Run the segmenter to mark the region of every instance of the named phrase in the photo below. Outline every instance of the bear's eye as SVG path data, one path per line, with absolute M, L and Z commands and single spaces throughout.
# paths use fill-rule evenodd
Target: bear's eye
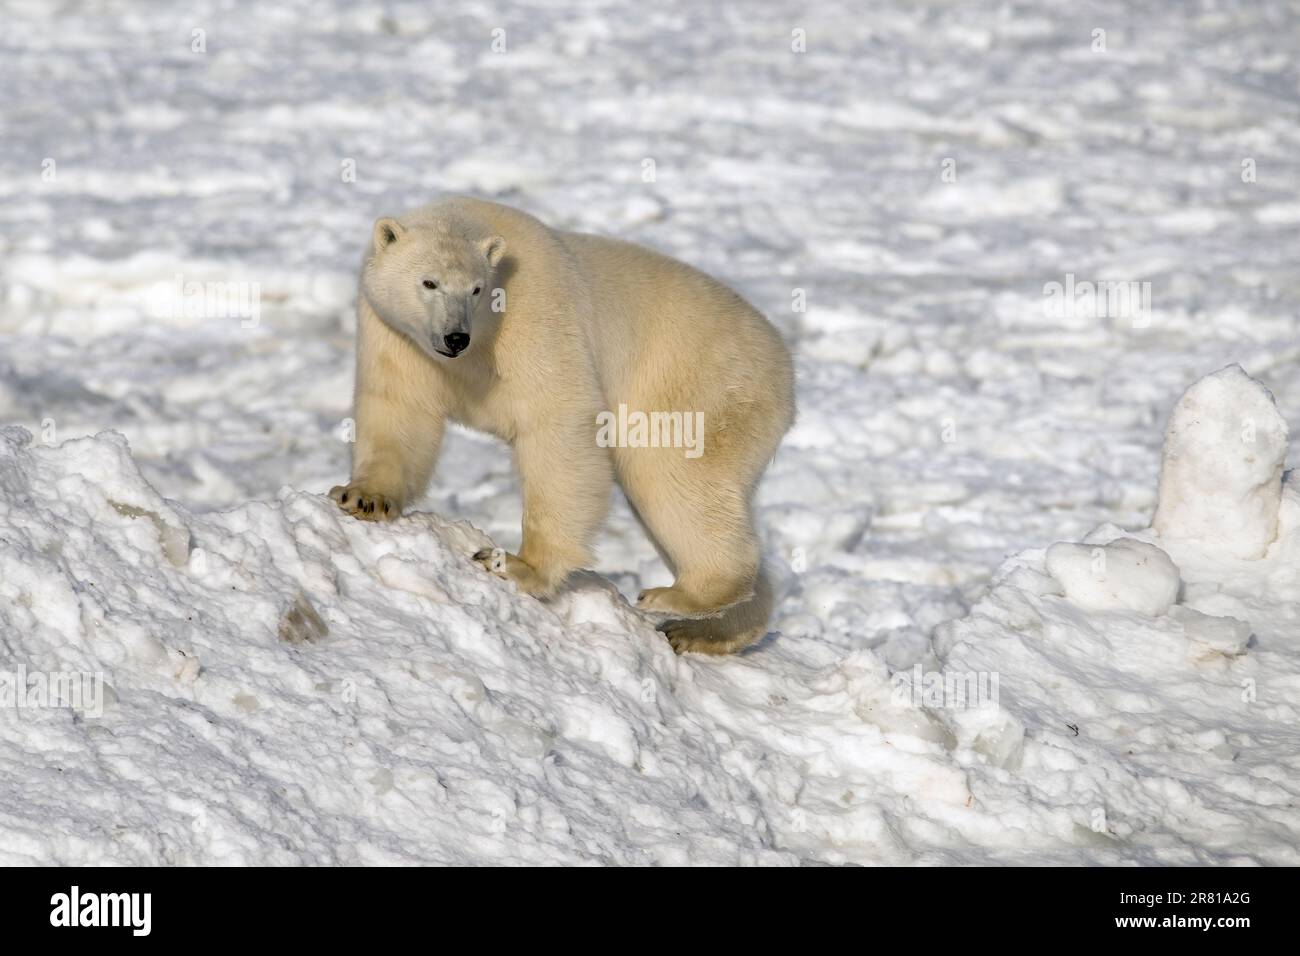
M 477 286 L 473 289 L 473 295 L 479 295 L 481 291 L 481 287 Z
M 437 289 L 437 284 L 434 280 L 425 279 L 423 282 L 423 286 L 427 289 L 434 290 L 432 289 Z

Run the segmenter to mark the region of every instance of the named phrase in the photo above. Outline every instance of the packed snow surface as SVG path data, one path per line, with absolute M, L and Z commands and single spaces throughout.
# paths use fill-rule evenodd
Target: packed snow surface
M 720 5 L 339 3 L 186 7 L 160 3 L 9 4 L 0 70 L 0 687 L 0 863 L 1300 863 L 1300 505 L 1286 423 L 1300 423 L 1298 20 L 1284 3 L 954 5 L 922 2 Z M 669 578 L 623 502 L 617 502 L 595 568 L 549 604 L 524 597 L 468 560 L 480 546 L 517 547 L 521 505 L 507 450 L 489 437 L 454 431 L 427 498 L 391 526 L 353 521 L 322 494 L 347 474 L 355 274 L 371 223 L 448 191 L 473 192 L 524 207 L 556 224 L 646 242 L 724 278 L 779 324 L 797 358 L 800 416 L 759 491 L 758 509 L 780 598 L 768 638 L 736 658 L 677 657 L 627 598 Z

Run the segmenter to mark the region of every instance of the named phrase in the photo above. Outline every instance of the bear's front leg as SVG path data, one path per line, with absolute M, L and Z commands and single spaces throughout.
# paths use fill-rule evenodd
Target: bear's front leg
M 427 486 L 441 445 L 445 424 L 444 416 L 428 402 L 427 395 L 397 378 L 395 385 L 407 384 L 407 391 L 392 387 L 395 379 L 389 378 L 386 385 L 359 387 L 355 400 L 356 434 L 351 481 L 331 489 L 330 496 L 344 511 L 362 520 L 391 521 L 399 517 L 407 502 L 422 493 Z
M 498 549 L 482 550 L 473 556 L 485 569 L 515 582 L 522 591 L 539 599 L 552 596 L 572 572 L 591 564 L 590 545 L 608 513 L 613 476 L 612 462 L 607 451 L 595 444 L 595 414 L 577 417 L 568 427 L 539 428 L 521 436 L 515 443 L 515 456 L 523 490 L 524 506 L 522 542 L 518 555 Z
M 334 486 L 329 493 L 331 498 L 347 513 L 362 520 L 383 521 L 390 521 L 399 517 L 404 506 L 404 499 L 401 495 L 375 490 L 379 485 L 368 479 L 351 481 L 346 485 Z

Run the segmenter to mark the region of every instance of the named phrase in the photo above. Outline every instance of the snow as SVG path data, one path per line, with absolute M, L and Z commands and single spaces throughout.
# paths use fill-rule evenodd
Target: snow
M 1239 365 L 1232 365 L 1198 381 L 1185 392 L 1172 413 L 1165 437 L 1158 504 L 1152 526 L 1166 539 L 1189 539 L 1239 558 L 1260 559 L 1277 537 L 1282 477 L 1288 442 L 1288 429 L 1267 389 L 1251 379 Z
M 1130 538 L 1120 538 L 1103 545 L 1090 546 L 1059 541 L 1046 552 L 1046 569 L 1061 585 L 1066 598 L 1080 607 L 1089 610 L 1130 610 L 1153 617 L 1166 613 L 1176 600 L 1181 583 L 1179 571 L 1164 551 L 1146 542 Z
M 1293 60 L 1300 24 L 1280 3 L 1193 5 L 1177 16 L 1118 3 L 957 6 L 906 1 L 738 9 L 672 2 L 651 8 L 509 2 L 442 15 L 419 3 L 339 2 L 257 6 L 13 5 L 7 15 L 0 169 L 0 544 L 0 857 L 0 863 L 1300 863 L 1300 490 L 1285 469 L 1289 423 L 1300 422 L 1300 303 Z M 518 546 L 520 499 L 505 448 L 464 430 L 450 434 L 430 495 L 392 526 L 349 520 L 322 493 L 346 475 L 355 268 L 371 222 L 447 191 L 478 190 L 565 225 L 648 242 L 726 279 L 774 319 L 797 355 L 800 417 L 760 489 L 758 509 L 780 598 L 768 639 L 725 661 L 677 656 L 626 599 L 670 579 L 623 502 L 616 505 L 595 568 L 549 605 L 526 599 L 467 560 L 480 546 Z M 15 693 L 75 678 L 72 707 Z M 806 29 L 807 53 L 791 52 L 792 29 Z

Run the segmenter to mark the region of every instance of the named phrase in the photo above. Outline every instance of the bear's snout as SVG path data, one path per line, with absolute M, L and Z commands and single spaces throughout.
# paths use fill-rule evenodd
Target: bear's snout
M 454 357 L 466 349 L 470 343 L 470 335 L 463 332 L 454 332 L 445 336 L 443 340 L 444 347 L 451 357 Z

